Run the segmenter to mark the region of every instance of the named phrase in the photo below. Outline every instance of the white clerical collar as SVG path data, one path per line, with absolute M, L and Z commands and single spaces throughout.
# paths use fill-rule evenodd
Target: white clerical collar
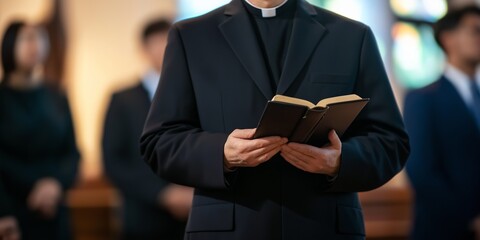
M 275 17 L 276 15 L 276 10 L 285 4 L 288 0 L 284 0 L 283 3 L 282 3 L 275 7 L 271 8 L 262 8 L 258 7 L 253 4 L 248 0 L 245 0 L 249 5 L 257 9 L 261 10 L 262 14 L 262 17 L 266 18 Z

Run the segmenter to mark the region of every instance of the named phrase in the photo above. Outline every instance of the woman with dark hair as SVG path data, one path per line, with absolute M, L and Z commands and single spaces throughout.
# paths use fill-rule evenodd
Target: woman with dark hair
M 0 213 L 0 219 L 14 216 L 18 222 L 22 239 L 70 239 L 69 223 L 67 210 L 63 203 L 64 192 L 73 185 L 75 181 L 79 156 L 76 146 L 71 116 L 67 99 L 57 89 L 46 86 L 37 73 L 45 56 L 47 45 L 40 28 L 20 22 L 15 22 L 8 27 L 3 37 L 1 49 L 2 66 L 4 75 L 0 85 L 0 181 L 3 185 L 2 198 L 7 199 L 10 206 Z M 0 239 L 4 237 L 0 231 Z

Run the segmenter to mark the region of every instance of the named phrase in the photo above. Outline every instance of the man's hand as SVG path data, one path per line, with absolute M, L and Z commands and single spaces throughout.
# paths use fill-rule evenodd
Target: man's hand
M 11 216 L 6 216 L 8 217 L 4 217 L 0 218 L 0 239 L 3 240 L 19 240 L 20 238 L 20 233 L 17 222 L 15 218 Z
M 231 169 L 237 167 L 255 167 L 262 163 L 267 161 L 280 151 L 282 145 L 288 142 L 288 138 L 283 138 L 276 136 L 252 139 L 256 129 L 236 129 L 229 135 L 224 147 L 224 163 L 227 168 Z
M 330 144 L 324 147 L 320 148 L 304 144 L 294 143 L 289 143 L 283 146 L 281 150 L 281 156 L 292 165 L 304 171 L 312 173 L 325 174 L 331 176 L 337 175 L 340 164 L 340 160 L 342 144 L 338 136 L 334 130 L 331 130 L 328 136 Z
M 30 209 L 38 211 L 42 215 L 47 218 L 53 218 L 56 214 L 57 208 L 62 196 L 62 190 L 59 182 L 52 178 L 44 178 L 37 181 L 27 200 L 27 203 Z
M 192 203 L 193 197 L 193 189 L 189 187 L 174 184 L 170 184 L 161 192 L 159 197 L 161 206 L 165 207 L 176 219 L 181 220 L 187 220 Z

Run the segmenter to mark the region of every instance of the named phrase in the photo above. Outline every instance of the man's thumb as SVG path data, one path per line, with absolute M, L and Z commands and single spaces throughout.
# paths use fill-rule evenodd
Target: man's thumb
M 254 134 L 255 134 L 256 128 L 252 129 L 235 129 L 231 134 L 231 136 L 238 138 L 249 139 L 253 138 Z

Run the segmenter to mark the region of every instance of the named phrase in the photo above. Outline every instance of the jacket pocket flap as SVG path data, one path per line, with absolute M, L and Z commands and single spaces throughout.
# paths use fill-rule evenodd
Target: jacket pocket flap
M 194 206 L 192 207 L 188 223 L 186 227 L 186 232 L 216 231 L 226 231 L 233 230 L 234 216 L 234 204 L 227 203 L 229 204 L 217 204 Z
M 337 205 L 337 228 L 339 233 L 348 234 L 361 235 L 365 235 L 364 223 L 362 211 L 361 209 L 352 207 Z

